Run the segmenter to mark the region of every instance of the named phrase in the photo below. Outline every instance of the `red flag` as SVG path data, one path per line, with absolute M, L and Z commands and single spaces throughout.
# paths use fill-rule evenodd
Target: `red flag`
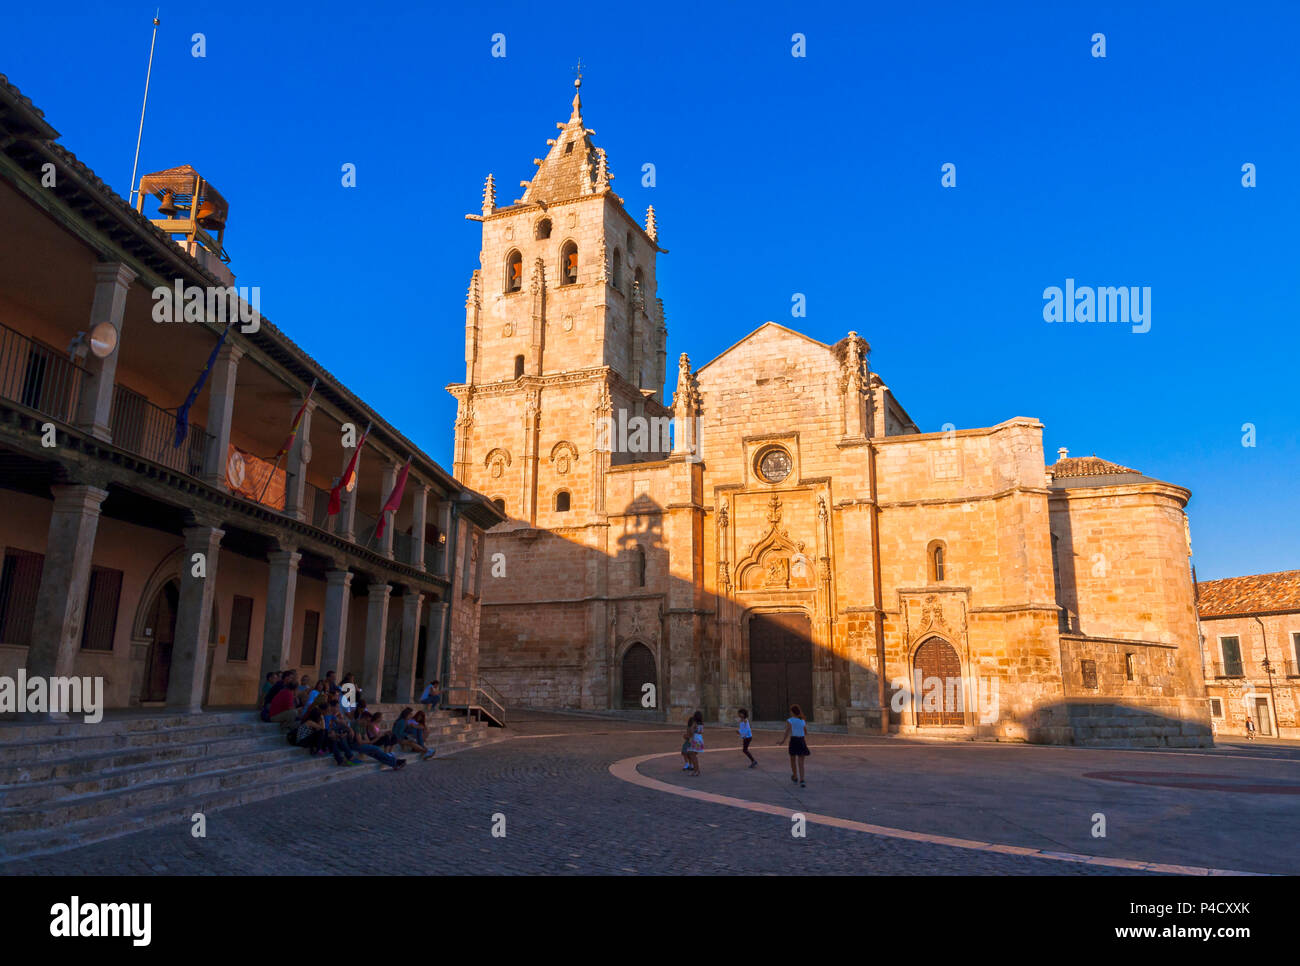
M 287 454 L 295 438 L 307 407 L 318 382 L 314 379 L 312 385 L 301 406 L 294 418 L 289 432 L 282 446 L 276 455 L 275 460 L 277 461 Z
M 355 475 L 356 464 L 369 430 L 369 426 L 357 443 L 352 456 L 343 474 L 330 492 L 326 515 L 337 515 L 341 510 L 341 495 Z
M 382 508 L 376 531 L 376 539 L 381 539 L 385 531 L 387 518 L 386 513 L 390 511 L 396 513 L 401 504 L 410 466 L 409 457 L 399 473 L 392 492 Z

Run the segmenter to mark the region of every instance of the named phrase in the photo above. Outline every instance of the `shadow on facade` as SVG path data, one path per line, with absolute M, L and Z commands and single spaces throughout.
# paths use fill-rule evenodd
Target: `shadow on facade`
M 672 546 L 703 547 L 699 509 L 661 505 L 643 493 L 607 516 L 608 527 L 586 523 L 547 531 L 514 519 L 488 532 L 488 558 L 505 560 L 504 575 L 486 579 L 480 651 L 480 674 L 520 707 L 649 713 L 674 723 L 701 709 L 707 721 L 731 723 L 742 706 L 756 722 L 781 721 L 797 703 L 811 723 L 862 733 L 895 732 L 1068 744 L 1208 745 L 1209 729 L 1197 721 L 1192 699 L 1076 696 L 1060 670 L 1023 691 L 1013 679 L 982 679 L 939 614 L 923 617 L 889 655 L 876 642 L 877 608 L 833 604 L 830 562 L 785 537 L 776 524 L 735 564 L 693 553 L 669 555 Z M 897 615 L 883 615 L 882 636 L 902 637 Z M 1054 618 L 1047 614 L 1035 631 L 1057 642 Z M 724 596 L 713 589 L 726 582 L 735 589 Z

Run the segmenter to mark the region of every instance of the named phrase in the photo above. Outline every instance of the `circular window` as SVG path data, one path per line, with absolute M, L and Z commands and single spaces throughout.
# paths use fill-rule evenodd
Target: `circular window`
M 791 458 L 785 450 L 778 448 L 773 448 L 763 452 L 758 461 L 758 475 L 767 483 L 778 483 L 784 480 L 790 473 L 792 466 Z

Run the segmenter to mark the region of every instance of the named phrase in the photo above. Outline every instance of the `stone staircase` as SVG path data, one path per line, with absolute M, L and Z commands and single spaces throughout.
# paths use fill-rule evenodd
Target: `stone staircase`
M 380 763 L 361 755 L 364 766 L 338 767 L 330 755 L 313 756 L 287 743 L 280 725 L 263 723 L 252 709 L 183 714 L 173 712 L 108 714 L 101 722 L 0 723 L 0 862 L 68 849 L 171 822 L 189 822 L 192 816 L 375 772 Z M 442 711 L 429 716 L 428 740 L 440 757 L 492 741 L 487 725 Z M 395 711 L 383 706 L 388 725 L 397 716 Z M 409 752 L 401 756 L 410 761 L 419 756 Z
M 1183 721 L 1178 718 L 1176 709 L 1169 709 L 1166 714 L 1158 714 L 1145 707 L 1132 707 L 1117 702 L 1099 701 L 1088 702 L 1072 701 L 1067 708 L 1072 742 L 1076 745 L 1099 748 L 1154 748 L 1158 747 L 1189 748 L 1213 747 L 1211 731 L 1198 722 Z

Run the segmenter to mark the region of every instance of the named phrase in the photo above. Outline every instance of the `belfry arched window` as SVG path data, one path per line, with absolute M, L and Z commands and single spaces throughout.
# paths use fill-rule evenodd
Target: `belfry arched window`
M 524 375 L 525 365 L 525 357 L 522 355 L 516 355 L 514 362 L 514 378 L 518 379 Z
M 522 256 L 518 250 L 513 250 L 506 256 L 505 271 L 505 284 L 504 289 L 507 294 L 520 291 L 522 287 Z
M 568 240 L 561 249 L 560 270 L 560 285 L 568 285 L 576 283 L 578 279 L 578 251 L 576 243 Z
M 543 218 L 537 224 L 535 237 L 539 240 L 549 239 L 551 237 L 552 225 L 550 218 Z
M 930 582 L 939 583 L 945 580 L 947 562 L 946 557 L 946 545 L 941 541 L 931 541 L 927 549 L 928 575 Z
M 555 493 L 555 501 L 554 508 L 556 512 L 566 513 L 570 511 L 571 501 L 571 497 L 568 491 L 562 490 Z

